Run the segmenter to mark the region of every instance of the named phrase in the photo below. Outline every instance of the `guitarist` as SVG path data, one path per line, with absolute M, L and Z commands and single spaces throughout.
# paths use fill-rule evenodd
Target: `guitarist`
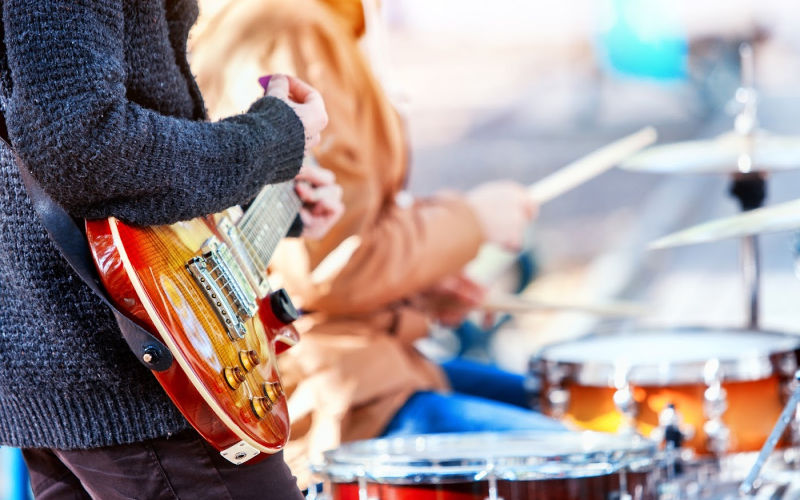
M 167 224 L 215 212 L 251 200 L 264 184 L 292 179 L 298 173 L 305 150 L 317 144 L 328 119 L 319 93 L 294 77 L 275 77 L 265 97 L 254 102 L 247 112 L 215 123 L 207 122 L 202 97 L 188 67 L 185 49 L 188 32 L 197 15 L 196 0 L 3 0 L 0 30 L 0 108 L 7 124 L 7 138 L 46 192 L 77 218 L 115 217 L 140 225 Z M 36 498 L 159 499 L 302 499 L 280 452 L 253 466 L 233 466 L 198 436 L 172 404 L 153 376 L 142 366 L 124 341 L 112 314 L 68 266 L 34 213 L 10 148 L 0 143 L 0 397 L 0 444 L 22 448 Z M 337 189 L 329 172 L 306 169 L 301 197 L 308 203 L 303 217 L 311 234 L 324 233 L 340 212 Z
M 562 429 L 561 425 L 529 410 L 522 376 L 462 363 L 444 372 L 414 349 L 414 341 L 427 335 L 430 321 L 458 324 L 468 310 L 482 301 L 484 290 L 459 274 L 486 240 L 512 248 L 520 246 L 524 229 L 537 210 L 522 186 L 512 181 L 489 182 L 465 193 L 443 192 L 411 202 L 397 200 L 409 171 L 404 127 L 358 45 L 366 24 L 360 0 L 208 0 L 201 3 L 201 9 L 217 10 L 214 18 L 202 20 L 193 36 L 192 66 L 216 116 L 225 116 L 242 106 L 242 90 L 252 86 L 252 95 L 257 95 L 256 76 L 277 71 L 295 71 L 319 89 L 327 102 L 331 123 L 315 155 L 321 165 L 334 171 L 344 190 L 345 214 L 327 236 L 319 241 L 291 241 L 283 248 L 289 259 L 276 255 L 275 266 L 293 295 L 309 313 L 302 319 L 303 341 L 281 358 L 283 379 L 288 388 L 293 438 L 286 450 L 287 460 L 302 484 L 307 461 L 319 459 L 319 453 L 344 441 L 410 432 L 452 432 L 472 430 Z

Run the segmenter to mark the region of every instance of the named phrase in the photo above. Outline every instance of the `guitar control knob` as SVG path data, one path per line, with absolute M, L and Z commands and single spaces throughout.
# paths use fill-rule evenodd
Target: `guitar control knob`
M 283 389 L 281 383 L 278 381 L 274 382 L 267 382 L 263 384 L 263 393 L 269 400 L 272 403 L 276 402 L 283 393 Z
M 280 289 L 270 294 L 270 305 L 275 316 L 278 320 L 287 325 L 293 322 L 299 318 L 299 313 L 293 304 L 288 294 L 285 289 Z
M 264 397 L 254 397 L 250 399 L 251 407 L 253 411 L 257 418 L 262 419 L 268 414 L 269 414 L 272 409 L 273 404 L 268 398 Z
M 242 365 L 245 371 L 249 373 L 256 365 L 260 364 L 261 360 L 255 350 L 243 350 L 239 352 L 239 358 Z
M 245 380 L 245 372 L 240 367 L 236 366 L 237 367 L 229 367 L 224 369 L 224 377 L 228 385 L 231 389 L 236 390 Z

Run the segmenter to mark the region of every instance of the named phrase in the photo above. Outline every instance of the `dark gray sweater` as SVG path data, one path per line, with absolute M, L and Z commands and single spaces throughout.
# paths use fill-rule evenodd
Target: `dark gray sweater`
M 287 105 L 270 97 L 256 102 L 248 113 L 215 123 L 204 122 L 204 106 L 185 57 L 186 38 L 198 12 L 195 0 L 2 0 L 3 18 L 0 63 L 0 102 L 13 144 L 44 188 L 76 217 L 93 218 L 115 216 L 132 223 L 148 225 L 174 222 L 210 213 L 250 200 L 265 183 L 290 179 L 300 167 L 305 139 L 301 122 Z M 189 427 L 148 370 L 141 366 L 122 339 L 111 314 L 68 267 L 38 221 L 7 149 L 0 148 L 0 381 L 0 443 L 25 447 L 87 448 L 136 441 L 166 435 Z

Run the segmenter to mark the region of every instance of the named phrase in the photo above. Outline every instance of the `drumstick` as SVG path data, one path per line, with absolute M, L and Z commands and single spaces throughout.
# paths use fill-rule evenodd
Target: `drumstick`
M 637 132 L 618 140 L 575 161 L 533 184 L 528 188 L 530 196 L 540 205 L 561 195 L 594 177 L 608 170 L 633 154 L 655 142 L 657 138 L 657 131 L 652 127 L 648 126 Z
M 572 303 L 540 300 L 526 297 L 500 293 L 493 293 L 478 307 L 487 312 L 503 312 L 513 314 L 521 314 L 560 310 L 572 310 L 578 312 L 585 312 L 602 316 L 622 316 L 627 317 L 644 315 L 648 311 L 641 303 L 626 302 L 588 303 Z

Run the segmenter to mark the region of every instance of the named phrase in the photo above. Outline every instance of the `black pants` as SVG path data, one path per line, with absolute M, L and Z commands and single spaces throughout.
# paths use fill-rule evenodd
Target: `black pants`
M 194 500 L 198 499 L 231 500 L 257 499 L 264 500 L 302 500 L 302 496 L 281 452 L 270 456 L 255 465 L 237 465 L 227 461 L 192 429 L 170 437 L 131 444 L 85 450 L 23 449 L 23 454 L 30 473 L 32 489 L 37 500 L 85 499 Z

